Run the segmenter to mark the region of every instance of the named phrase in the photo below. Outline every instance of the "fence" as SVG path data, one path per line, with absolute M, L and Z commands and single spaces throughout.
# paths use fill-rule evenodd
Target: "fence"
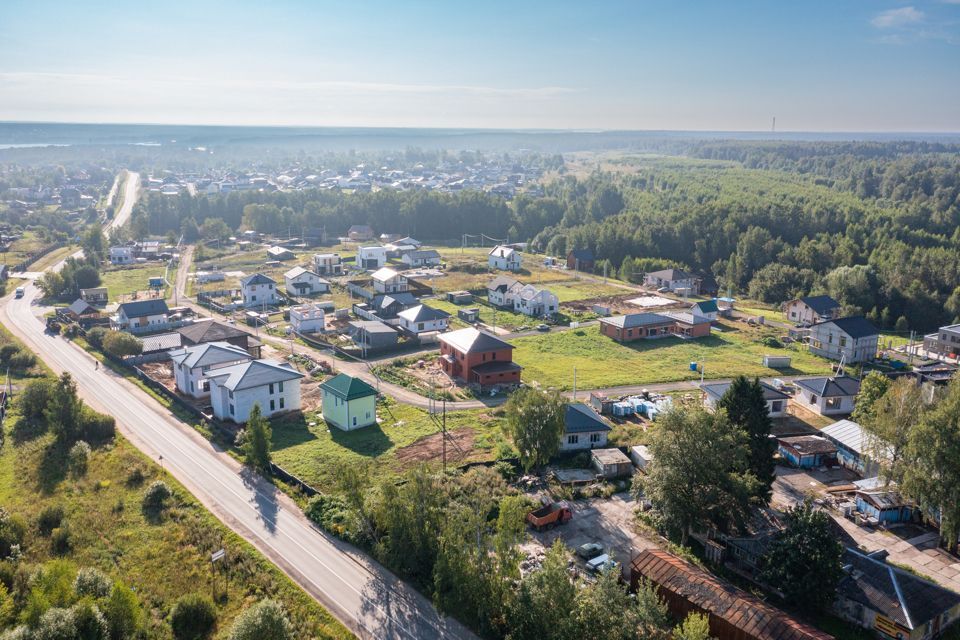
M 43 248 L 38 251 L 28 255 L 26 260 L 10 268 L 10 272 L 25 272 L 30 265 L 51 252 L 65 246 L 63 243 L 55 243 Z

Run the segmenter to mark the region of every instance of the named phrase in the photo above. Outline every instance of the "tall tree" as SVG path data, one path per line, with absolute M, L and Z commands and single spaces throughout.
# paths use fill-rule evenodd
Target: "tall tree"
M 654 459 L 642 490 L 655 507 L 668 531 L 680 535 L 681 544 L 686 545 L 689 534 L 699 527 L 710 525 L 726 528 L 732 522 L 743 522 L 748 515 L 751 500 L 759 491 L 759 482 L 749 469 L 749 439 L 746 433 L 732 425 L 725 412 L 711 414 L 699 409 L 675 409 L 660 417 L 649 446 Z
M 572 640 L 576 637 L 574 623 L 569 614 L 576 609 L 578 588 L 571 580 L 568 572 L 569 552 L 558 538 L 545 555 L 541 568 L 528 576 L 521 582 L 516 597 L 508 611 L 507 622 L 508 640 Z M 551 624 L 543 624 L 548 619 Z
M 856 399 L 855 408 L 851 415 L 851 419 L 864 426 L 871 421 L 875 411 L 874 407 L 877 402 L 889 389 L 892 381 L 889 377 L 878 371 L 872 371 L 862 378 L 860 389 Z
M 530 387 L 525 387 L 513 393 L 505 406 L 506 416 L 505 430 L 513 442 L 519 453 L 521 463 L 526 470 L 543 466 L 559 449 L 565 426 L 566 401 L 556 392 L 547 393 Z
M 868 455 L 879 464 L 884 477 L 890 481 L 899 482 L 903 479 L 906 453 L 910 434 L 922 419 L 926 407 L 921 388 L 912 380 L 904 377 L 893 382 L 886 391 L 873 405 L 861 423 L 868 435 L 865 445 Z
M 751 383 L 745 376 L 738 376 L 732 382 L 730 386 L 718 403 L 718 407 L 725 410 L 730 421 L 734 426 L 747 434 L 749 449 L 749 460 L 748 467 L 759 482 L 758 495 L 765 503 L 769 501 L 772 484 L 775 478 L 775 468 L 774 455 L 777 447 L 775 439 L 771 437 L 772 426 L 762 386 L 756 377 Z
M 247 464 L 265 474 L 271 474 L 271 442 L 272 434 L 268 420 L 262 414 L 259 403 L 255 403 L 250 413 L 246 426 L 246 440 L 244 444 L 244 453 Z
M 837 585 L 843 573 L 841 560 L 843 548 L 832 530 L 831 520 L 825 512 L 813 509 L 811 502 L 807 501 L 787 512 L 785 529 L 774 538 L 761 562 L 760 580 L 778 589 L 788 601 L 808 611 L 824 610 L 832 603 Z
M 49 428 L 53 431 L 61 442 L 71 443 L 79 437 L 79 433 L 82 404 L 77 394 L 76 384 L 68 372 L 63 372 L 52 391 L 44 412 L 45 419 Z

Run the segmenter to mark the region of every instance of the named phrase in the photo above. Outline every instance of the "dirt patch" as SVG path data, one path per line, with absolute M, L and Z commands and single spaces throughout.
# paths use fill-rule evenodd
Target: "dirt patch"
M 397 449 L 395 455 L 397 461 L 404 464 L 427 461 L 439 460 L 442 456 L 443 448 L 442 434 L 438 433 L 428 436 L 422 437 L 410 445 Z M 475 439 L 475 433 L 473 429 L 466 427 L 447 433 L 447 462 L 458 462 L 467 459 L 473 450 Z
M 143 363 L 138 367 L 154 380 L 173 390 L 175 387 L 175 380 L 172 365 L 168 362 L 151 362 L 147 363 Z
M 688 308 L 693 303 L 675 300 L 670 304 L 649 309 L 644 309 L 628 301 L 636 299 L 644 294 L 635 291 L 613 296 L 605 296 L 561 303 L 561 308 L 582 312 L 591 312 L 594 305 L 608 307 L 613 314 L 622 314 L 637 313 L 645 311 L 653 312 Z

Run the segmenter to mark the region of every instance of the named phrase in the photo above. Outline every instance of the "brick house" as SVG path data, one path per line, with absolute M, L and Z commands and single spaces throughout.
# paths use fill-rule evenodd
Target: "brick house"
M 450 378 L 459 378 L 469 383 L 476 383 L 482 386 L 519 383 L 522 367 L 512 361 L 512 345 L 488 333 L 472 328 L 468 328 L 439 335 L 440 361 L 443 370 Z

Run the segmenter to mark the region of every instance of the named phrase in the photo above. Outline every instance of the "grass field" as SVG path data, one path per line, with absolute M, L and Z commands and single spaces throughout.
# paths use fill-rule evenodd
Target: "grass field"
M 342 431 L 332 425 L 329 429 L 318 414 L 310 414 L 304 419 L 297 416 L 273 421 L 273 458 L 276 463 L 321 491 L 336 492 L 338 471 L 346 465 L 369 464 L 374 477 L 390 476 L 422 463 L 438 466 L 442 464 L 439 449 L 417 445 L 439 444 L 438 428 L 432 421 L 426 411 L 388 400 L 378 404 L 377 411 L 381 424 L 349 432 Z M 500 431 L 500 419 L 487 410 L 447 412 L 447 429 L 470 439 L 470 434 L 458 430 L 472 431 L 472 445 L 464 458 L 453 446 L 448 448 L 448 460 L 461 464 L 466 461 L 494 458 L 507 441 Z M 422 438 L 431 438 L 426 441 L 413 445 Z
M 9 251 L 0 254 L 0 262 L 13 266 L 18 264 L 23 261 L 31 254 L 51 244 L 52 240 L 40 238 L 37 234 L 32 231 L 25 231 L 20 238 L 12 243 Z
M 768 329 L 723 327 L 731 330 L 694 340 L 683 340 L 671 337 L 658 340 L 642 340 L 631 343 L 620 344 L 600 334 L 599 327 L 592 326 L 581 329 L 514 339 L 514 360 L 524 367 L 523 380 L 565 390 L 573 387 L 573 367 L 577 367 L 577 388 L 590 389 L 639 384 L 649 384 L 699 378 L 689 367 L 690 362 L 706 359 L 705 376 L 709 378 L 727 378 L 742 374 L 758 376 L 792 375 L 829 373 L 829 362 L 792 346 L 781 349 L 772 349 L 761 344 L 759 339 L 776 334 Z M 762 355 L 771 354 L 792 356 L 792 369 L 776 370 L 761 366 Z
M 116 268 L 101 272 L 101 286 L 107 287 L 110 302 L 119 302 L 122 295 L 128 298 L 132 293 L 145 291 L 149 290 L 149 277 L 163 277 L 165 269 L 165 264 L 160 262 L 150 264 Z M 174 277 L 171 272 L 170 278 Z
M 226 549 L 226 567 L 230 577 L 228 598 L 218 597 L 219 638 L 226 637 L 231 621 L 242 609 L 260 598 L 271 597 L 282 600 L 295 624 L 297 637 L 348 638 L 352 635 L 266 559 L 215 519 L 181 486 L 122 438 L 93 452 L 86 475 L 78 478 L 66 474 L 65 454 L 52 445 L 51 435 L 28 436 L 9 432 L 16 419 L 15 413 L 7 422 L 7 441 L 0 454 L 0 505 L 30 523 L 22 563 L 41 563 L 53 558 L 50 541 L 37 533 L 33 522 L 44 507 L 62 505 L 72 536 L 71 550 L 65 558 L 79 567 L 94 566 L 133 588 L 144 608 L 149 638 L 170 638 L 166 619 L 174 602 L 182 595 L 194 592 L 211 594 L 210 552 L 222 547 Z M 151 482 L 161 478 L 174 489 L 173 507 L 158 519 L 141 511 L 142 496 Z M 145 479 L 136 482 L 131 472 L 139 470 Z

